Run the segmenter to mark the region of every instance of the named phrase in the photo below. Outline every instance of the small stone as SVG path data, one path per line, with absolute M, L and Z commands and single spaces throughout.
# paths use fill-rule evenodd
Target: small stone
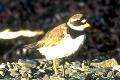
M 39 71 L 36 71 L 36 73 L 34 73 L 34 77 L 37 78 L 43 76 L 44 74 Z
M 20 71 L 19 71 L 23 78 L 29 77 L 29 78 L 33 77 L 31 75 L 32 72 L 31 69 L 26 67 L 22 67 Z
M 115 65 L 112 69 L 112 71 L 115 71 L 116 70 L 120 72 L 120 65 Z
M 9 62 L 7 62 L 7 66 L 9 69 L 13 68 L 12 64 Z
M 0 66 L 0 68 L 5 68 L 6 66 L 5 62 L 4 64 L 3 62 Z
M 37 70 L 41 72 L 41 73 L 45 73 L 45 70 L 41 69 Z
M 97 76 L 103 76 L 104 74 L 104 72 L 98 71 L 96 73 Z
M 10 75 L 14 77 L 19 77 L 20 75 L 21 74 L 17 71 L 13 69 L 10 69 Z
M 32 74 L 30 73 L 28 73 L 28 77 L 31 78 L 32 78 Z
M 120 77 L 120 72 L 116 72 L 116 76 Z
M 3 76 L 5 75 L 4 71 L 0 71 L 0 75 Z
M 30 78 L 21 78 L 21 80 L 30 80 Z
M 109 71 L 107 75 L 107 77 L 113 77 L 113 71 Z
M 113 66 L 118 65 L 117 61 L 113 58 L 111 59 L 110 59 L 103 61 L 99 63 L 91 63 L 90 66 L 96 67 L 100 68 L 100 67 L 104 68 L 109 67 L 115 67 Z
M 17 70 L 21 69 L 20 65 L 16 64 L 14 66 L 15 71 L 16 70 Z
M 31 69 L 26 67 L 22 67 L 20 71 L 21 72 L 23 72 L 32 73 Z
M 8 75 L 6 75 L 5 77 L 4 75 L 4 80 L 12 80 L 12 76 Z M 19 80 L 21 79 L 16 79 Z
M 72 62 L 73 66 L 78 67 L 80 67 L 80 62 L 76 61 L 77 62 Z
M 40 65 L 38 66 L 37 67 L 36 69 L 40 69 Z
M 1 76 L 5 76 L 6 72 L 7 74 L 6 64 L 2 63 L 0 66 L 0 74 Z
M 31 60 L 23 60 L 19 59 L 18 62 L 19 65 L 22 66 L 34 68 L 38 65 L 37 64 L 35 61 Z
M 20 75 L 21 73 L 22 78 L 27 78 L 28 76 L 29 75 L 25 72 L 21 72 Z
M 72 75 L 72 69 L 71 68 L 67 68 L 65 71 L 65 75 L 66 74 Z
M 14 62 L 10 63 L 14 66 L 16 63 Z

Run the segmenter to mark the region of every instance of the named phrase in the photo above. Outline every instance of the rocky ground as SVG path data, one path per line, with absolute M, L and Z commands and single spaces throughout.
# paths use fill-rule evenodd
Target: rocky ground
M 88 61 L 82 61 L 84 62 L 78 61 L 73 62 L 69 61 L 65 61 L 64 67 L 63 69 L 63 65 L 60 64 L 60 60 L 57 60 L 58 67 L 57 65 L 58 72 L 58 76 L 56 77 L 54 74 L 53 68 L 52 61 L 48 61 L 44 59 L 36 59 L 32 60 L 24 59 L 20 59 L 16 62 L 12 62 L 2 63 L 0 65 L 0 79 L 11 80 L 119 80 L 120 78 L 120 64 L 119 66 L 116 60 L 112 58 L 113 59 L 106 60 L 101 62 L 97 62 L 93 61 L 92 63 Z M 63 71 L 65 71 L 65 75 L 63 77 Z

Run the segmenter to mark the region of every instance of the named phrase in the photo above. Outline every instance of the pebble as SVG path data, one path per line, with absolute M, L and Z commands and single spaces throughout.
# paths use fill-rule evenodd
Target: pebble
M 18 62 L 19 65 L 22 66 L 34 68 L 37 67 L 37 62 L 36 62 L 32 60 L 25 60 L 19 59 Z
M 48 75 L 45 75 L 43 78 L 43 80 L 50 80 Z
M 30 78 L 21 78 L 21 80 L 30 80 Z
M 14 77 L 19 77 L 20 75 L 21 74 L 17 71 L 13 69 L 8 70 L 10 71 L 10 75 Z
M 110 59 L 97 63 L 91 63 L 90 66 L 96 67 L 100 67 L 99 68 L 101 67 L 104 68 L 109 67 L 113 67 L 119 64 L 118 63 L 113 57 L 112 59 Z
M 9 69 L 13 68 L 12 64 L 9 62 L 7 62 L 7 66 Z
M 3 76 L 5 75 L 4 71 L 0 70 L 0 75 Z
M 120 72 L 120 65 L 115 65 L 112 69 L 114 72 L 116 70 Z
M 23 60 L 19 59 L 18 62 L 13 62 L 11 63 L 7 62 L 6 64 L 4 63 L 1 64 L 0 73 L 0 78 L 5 77 L 6 80 L 9 80 L 11 78 L 15 78 L 15 80 L 29 80 L 33 79 L 38 80 L 50 80 L 48 79 L 53 80 L 57 78 L 54 75 L 53 69 L 51 63 L 48 62 L 48 61 L 38 62 L 39 64 L 38 66 L 36 60 L 35 61 L 33 60 Z M 98 76 L 103 76 L 103 77 L 105 76 L 106 77 L 105 75 L 110 78 L 112 78 L 114 74 L 110 74 L 112 73 L 108 70 L 111 70 L 113 72 L 112 68 L 106 69 L 108 68 L 90 68 L 87 64 L 85 65 L 83 61 L 82 66 L 81 68 L 81 64 L 78 60 L 77 62 L 71 62 L 73 63 L 65 62 L 64 68 L 65 66 L 65 78 L 63 77 L 62 72 L 62 65 L 61 65 L 57 67 L 59 72 L 58 75 L 58 80 L 85 80 L 88 75 L 92 75 L 90 76 L 96 79 L 100 77 Z M 119 71 L 115 74 L 118 76 L 119 76 Z M 107 62 L 108 62 L 108 60 L 104 61 Z M 114 60 L 109 60 L 112 61 Z M 9 77 L 6 77 L 7 76 Z
M 107 75 L 107 77 L 113 77 L 113 71 L 109 71 Z
M 45 70 L 41 69 L 37 70 L 42 73 L 45 73 Z
M 22 72 L 20 73 L 22 78 L 27 78 L 28 76 L 27 72 Z
M 27 67 L 25 67 L 25 66 L 21 68 L 20 71 L 21 72 L 23 72 L 32 73 L 31 69 Z
M 0 68 L 5 68 L 6 66 L 6 64 L 5 63 L 1 63 Z

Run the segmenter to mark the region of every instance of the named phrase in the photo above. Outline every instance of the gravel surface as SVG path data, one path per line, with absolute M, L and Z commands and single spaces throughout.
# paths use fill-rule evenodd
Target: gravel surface
M 97 80 L 114 80 L 119 79 L 120 75 L 120 64 L 119 66 L 117 62 L 116 60 L 112 58 L 113 59 L 106 60 L 102 62 L 97 62 L 91 63 L 87 61 L 80 62 L 80 61 L 71 62 L 69 61 L 65 61 L 64 68 L 65 72 L 65 76 L 63 76 L 63 65 L 60 65 L 60 60 L 56 60 L 58 61 L 58 67 L 57 65 L 58 72 L 58 76 L 56 77 L 54 76 L 54 72 L 52 66 L 52 62 L 44 59 L 36 59 L 32 60 L 24 59 L 20 59 L 16 62 L 12 62 L 12 63 L 9 62 L 5 63 L 1 63 L 0 66 L 0 79 L 11 80 L 43 80 L 56 80 L 54 79 L 61 80 L 90 80 L 88 79 Z M 118 66 L 115 67 L 115 65 L 118 65 Z M 114 70 L 113 68 L 114 66 Z

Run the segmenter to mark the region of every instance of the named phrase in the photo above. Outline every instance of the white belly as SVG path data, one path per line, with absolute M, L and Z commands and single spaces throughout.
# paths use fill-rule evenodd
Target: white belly
M 39 50 L 39 52 L 43 54 L 44 56 L 45 54 L 46 59 L 50 60 L 56 58 L 60 58 L 68 56 L 72 54 L 77 51 L 80 45 L 82 45 L 85 37 L 85 35 L 82 35 L 74 39 L 70 38 L 72 37 L 67 38 L 69 37 L 62 39 L 64 40 L 61 40 L 60 44 L 57 45 L 52 47 L 43 47 L 36 49 Z

